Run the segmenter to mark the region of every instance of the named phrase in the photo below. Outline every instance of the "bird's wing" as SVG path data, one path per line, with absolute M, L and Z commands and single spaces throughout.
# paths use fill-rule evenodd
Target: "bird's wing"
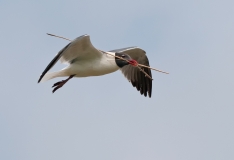
M 61 50 L 58 53 L 51 62 L 50 62 L 41 75 L 38 81 L 38 83 L 40 82 L 43 77 L 55 64 L 59 59 L 62 63 L 68 63 L 68 64 L 72 63 L 77 60 L 86 60 L 98 58 L 102 56 L 102 53 L 93 46 L 90 40 L 90 36 L 88 35 L 84 35 L 77 38 L 72 41 Z
M 136 87 L 139 92 L 145 96 L 147 96 L 147 92 L 148 94 L 148 96 L 151 97 L 152 91 L 152 80 L 145 76 L 145 74 L 138 69 L 138 68 L 131 65 L 126 65 L 128 66 L 125 66 L 120 69 L 126 78 L 132 83 L 133 87 Z M 110 51 L 111 52 L 123 53 L 128 54 L 131 58 L 135 60 L 139 63 L 144 65 L 149 66 L 149 61 L 146 55 L 146 52 L 143 50 L 137 47 L 130 47 L 126 48 L 118 49 Z M 149 76 L 153 76 L 151 74 L 151 70 L 147 68 L 142 68 Z

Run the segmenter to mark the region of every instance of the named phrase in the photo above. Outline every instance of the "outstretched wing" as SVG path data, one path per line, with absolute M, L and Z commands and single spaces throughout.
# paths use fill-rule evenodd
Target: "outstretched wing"
M 38 83 L 40 82 L 43 77 L 55 64 L 59 59 L 62 63 L 72 63 L 77 60 L 82 59 L 93 59 L 98 58 L 102 56 L 102 53 L 93 46 L 90 40 L 90 36 L 88 35 L 84 35 L 77 38 L 72 41 L 66 46 L 61 50 L 58 53 L 45 69 L 41 75 L 38 81 Z
M 126 78 L 132 83 L 133 87 L 136 87 L 139 92 L 145 96 L 147 96 L 147 92 L 148 94 L 148 96 L 151 97 L 152 91 L 152 80 L 145 76 L 146 75 L 137 68 L 138 67 L 134 67 L 131 65 L 127 65 L 120 69 Z M 135 60 L 139 63 L 144 65 L 149 66 L 149 61 L 146 55 L 146 52 L 143 50 L 137 47 L 130 47 L 126 48 L 118 49 L 110 51 L 111 52 L 119 53 L 123 53 L 128 54 L 131 58 Z M 147 68 L 142 68 L 149 76 L 153 76 L 151 74 L 151 70 Z

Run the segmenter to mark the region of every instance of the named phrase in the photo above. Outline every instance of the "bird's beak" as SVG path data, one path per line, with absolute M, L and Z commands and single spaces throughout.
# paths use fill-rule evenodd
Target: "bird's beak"
M 133 60 L 129 60 L 129 64 L 130 64 L 134 66 L 138 66 L 138 62 L 137 61 L 132 59 Z

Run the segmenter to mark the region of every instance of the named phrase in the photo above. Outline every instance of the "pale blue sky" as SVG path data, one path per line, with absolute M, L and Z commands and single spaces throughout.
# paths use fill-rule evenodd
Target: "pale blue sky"
M 0 51 L 1 55 L 0 64 L 1 77 L 0 84 L 0 160 L 61 160 L 65 159 L 96 160 L 206 160 L 234 160 L 234 154 L 234 62 L 234 9 L 233 11 L 234 1 L 229 0 L 198 0 L 194 1 L 178 0 L 149 0 L 87 1 L 12 1 L 0 1 Z M 149 57 L 151 66 L 170 72 L 169 75 L 153 72 L 153 91 L 151 99 L 141 96 L 124 77 L 120 72 L 115 73 L 100 77 L 73 79 L 53 95 L 51 86 L 60 79 L 56 79 L 37 85 L 37 80 L 46 66 L 58 51 L 66 45 L 67 41 L 48 36 L 45 33 L 57 34 L 72 39 L 84 34 L 89 34 L 94 46 L 103 50 L 108 50 L 131 46 L 138 46 L 144 49 Z M 58 63 L 53 70 L 59 69 L 64 66 Z

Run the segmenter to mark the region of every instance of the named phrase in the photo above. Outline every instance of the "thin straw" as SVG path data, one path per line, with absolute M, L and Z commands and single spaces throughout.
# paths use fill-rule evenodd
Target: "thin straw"
M 140 67 L 143 67 L 151 69 L 162 73 L 169 74 L 169 73 L 158 69 L 143 65 L 138 63 L 136 67 L 138 67 L 138 69 L 144 73 L 146 77 L 151 78 L 149 79 L 153 80 L 152 77 L 151 77 Z M 98 51 L 100 51 L 107 54 L 123 60 L 129 62 L 129 61 L 121 57 L 113 55 L 104 51 L 100 50 Z M 59 36 L 52 34 L 48 33 L 46 34 L 52 36 L 63 39 L 70 41 L 72 41 L 72 40 Z
M 72 41 L 72 40 L 59 36 L 53 34 L 47 33 L 47 35 L 53 36 L 59 38 L 66 39 L 64 40 Z
M 141 64 L 137 64 L 140 66 L 154 70 L 162 73 L 169 74 L 169 73 L 158 69 L 147 66 Z

